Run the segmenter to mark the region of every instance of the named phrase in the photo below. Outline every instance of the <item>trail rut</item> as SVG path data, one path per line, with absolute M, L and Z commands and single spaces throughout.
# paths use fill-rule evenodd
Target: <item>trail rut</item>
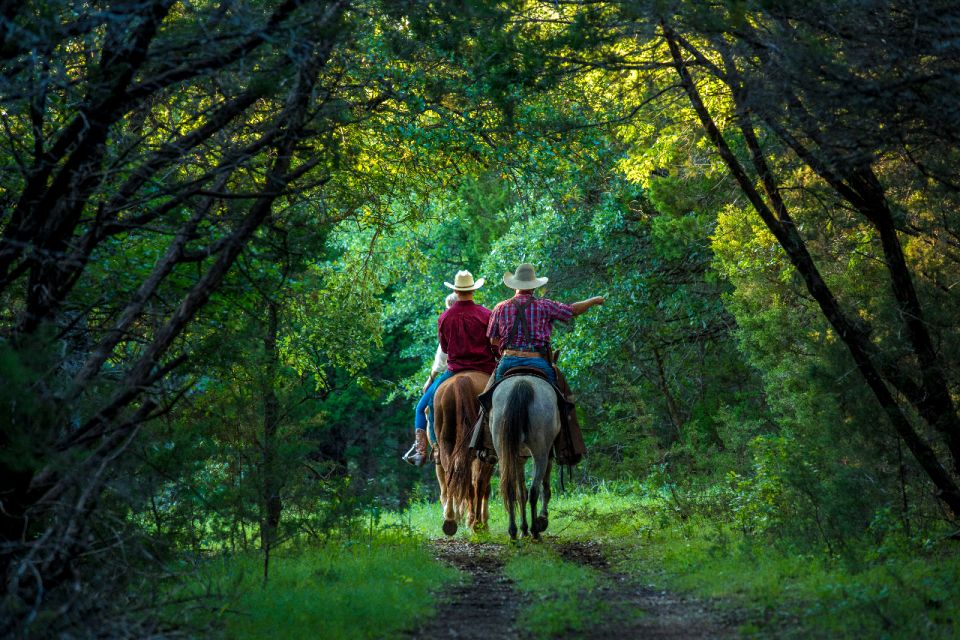
M 590 567 L 602 575 L 601 585 L 580 600 L 584 605 L 600 603 L 600 607 L 588 615 L 589 623 L 584 631 L 554 636 L 561 638 L 619 639 L 640 638 L 653 640 L 668 639 L 734 638 L 745 618 L 740 611 L 721 609 L 705 601 L 661 589 L 636 577 L 617 572 L 609 565 L 598 543 L 546 541 L 566 561 Z M 408 637 L 434 640 L 447 639 L 531 638 L 534 634 L 524 627 L 520 615 L 526 599 L 503 574 L 505 553 L 503 545 L 442 539 L 433 541 L 436 557 L 468 574 L 469 578 L 438 595 L 438 608 L 434 616 L 424 621 Z
M 433 541 L 438 558 L 469 574 L 471 578 L 446 589 L 437 599 L 439 604 L 436 614 L 413 632 L 410 637 L 434 640 L 445 639 L 472 639 L 483 640 L 522 637 L 517 625 L 517 615 L 522 605 L 522 598 L 502 572 L 504 563 L 501 545 L 471 543 L 448 539 Z

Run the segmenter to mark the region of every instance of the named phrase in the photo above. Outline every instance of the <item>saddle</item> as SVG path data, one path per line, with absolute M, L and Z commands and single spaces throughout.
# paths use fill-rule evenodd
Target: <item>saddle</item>
M 566 395 L 557 384 L 552 383 L 541 369 L 534 367 L 517 366 L 509 369 L 500 380 L 496 381 L 489 389 L 481 394 L 478 399 L 485 414 L 489 415 L 492 404 L 492 396 L 496 388 L 508 378 L 523 375 L 530 375 L 538 377 L 550 383 L 556 394 L 561 421 L 561 428 L 560 433 L 554 443 L 554 456 L 558 464 L 565 465 L 576 465 L 581 459 L 586 450 L 575 414 L 575 404 L 567 399 Z

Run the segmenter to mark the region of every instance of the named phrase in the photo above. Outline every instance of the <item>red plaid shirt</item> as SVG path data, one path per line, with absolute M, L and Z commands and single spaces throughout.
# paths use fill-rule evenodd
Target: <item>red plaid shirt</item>
M 544 298 L 536 298 L 531 294 L 518 293 L 512 298 L 498 304 L 494 309 L 487 326 L 487 335 L 491 340 L 500 339 L 500 350 L 512 350 L 544 353 L 549 348 L 553 321 L 567 322 L 573 317 L 573 306 Z M 524 316 L 528 336 L 524 339 L 523 323 L 517 321 L 518 307 L 525 305 Z

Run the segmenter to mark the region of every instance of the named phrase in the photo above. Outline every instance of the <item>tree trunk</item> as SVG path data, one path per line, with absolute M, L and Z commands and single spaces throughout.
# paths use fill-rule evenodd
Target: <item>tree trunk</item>
M 664 398 L 673 429 L 667 445 L 668 446 L 679 440 L 681 436 L 681 431 L 684 421 L 673 394 L 670 390 L 663 364 L 663 360 L 659 349 L 653 348 L 653 353 L 657 370 L 657 384 Z
M 264 581 L 268 579 L 270 550 L 275 542 L 283 505 L 280 498 L 281 479 L 277 462 L 276 437 L 280 419 L 280 408 L 275 386 L 279 363 L 279 357 L 277 348 L 278 326 L 278 303 L 271 300 L 267 302 L 268 317 L 264 339 L 264 351 L 265 355 L 262 390 L 263 401 L 262 477 L 263 483 L 262 488 L 263 496 L 261 508 L 261 545 L 264 555 Z

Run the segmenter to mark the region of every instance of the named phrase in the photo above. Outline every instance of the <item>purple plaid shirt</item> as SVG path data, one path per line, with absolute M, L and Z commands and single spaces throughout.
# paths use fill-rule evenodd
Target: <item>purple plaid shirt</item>
M 500 349 L 535 352 L 543 352 L 549 347 L 553 321 L 567 322 L 573 317 L 573 306 L 544 298 L 536 298 L 531 294 L 517 294 L 512 298 L 499 303 L 494 309 L 487 326 L 487 338 L 500 340 Z M 516 321 L 518 307 L 530 301 L 524 312 L 529 339 L 524 339 L 522 325 Z

